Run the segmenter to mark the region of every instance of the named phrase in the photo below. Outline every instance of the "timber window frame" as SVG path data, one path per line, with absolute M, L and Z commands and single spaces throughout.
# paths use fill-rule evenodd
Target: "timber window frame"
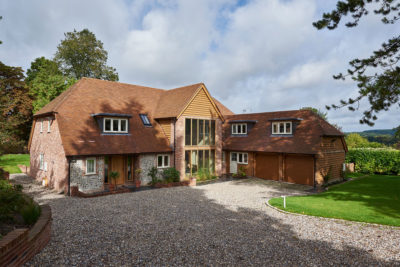
M 91 158 L 86 158 L 85 174 L 87 175 L 91 175 L 96 174 L 96 158 L 94 157 L 89 157 Z
M 45 120 L 41 119 L 40 122 L 40 133 L 43 133 L 43 121 Z
M 144 125 L 144 126 L 148 126 L 148 127 L 152 126 L 152 125 L 147 115 L 148 114 L 139 114 L 140 118 L 141 118 L 142 122 Z
M 199 146 L 214 147 L 216 140 L 216 127 L 217 125 L 216 120 L 211 119 L 193 118 L 185 118 L 185 146 L 189 146 L 194 147 Z
M 39 158 L 39 168 L 40 170 L 44 170 L 44 153 L 40 153 Z
M 290 122 L 286 121 L 281 121 L 283 122 L 273 122 L 272 125 L 272 134 L 277 135 L 291 135 L 293 132 L 293 125 L 291 121 Z
M 50 133 L 51 131 L 51 127 L 52 119 L 50 118 L 49 117 L 48 122 L 47 133 Z
M 128 133 L 128 119 L 124 118 L 105 118 L 107 117 L 103 118 L 103 132 L 106 133 Z
M 245 123 L 235 123 L 233 124 L 232 125 L 232 135 L 240 135 L 247 134 L 247 124 Z
M 157 168 L 166 168 L 170 167 L 170 155 L 168 154 L 158 154 L 157 157 Z

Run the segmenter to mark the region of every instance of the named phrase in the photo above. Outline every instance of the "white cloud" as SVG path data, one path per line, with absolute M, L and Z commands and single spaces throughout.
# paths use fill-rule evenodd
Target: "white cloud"
M 347 62 L 356 57 L 366 57 L 397 30 L 395 25 L 382 25 L 378 17 L 371 15 L 363 19 L 358 27 L 349 29 L 342 25 L 334 31 L 318 31 L 312 27 L 312 22 L 320 18 L 322 13 L 330 10 L 334 5 L 314 0 L 281 1 L 277 0 L 252 0 L 240 5 L 234 0 L 176 0 L 160 1 L 156 0 L 110 1 L 103 0 L 39 1 L 5 0 L 0 3 L 0 13 L 4 18 L 0 23 L 0 40 L 4 41 L 0 48 L 0 59 L 7 64 L 28 68 L 33 59 L 40 56 L 52 57 L 65 32 L 90 28 L 102 42 L 109 53 L 109 64 L 117 68 L 122 82 L 168 88 L 203 81 L 214 95 L 236 112 L 253 112 L 294 109 L 309 105 L 320 108 L 357 94 L 356 85 L 350 80 L 345 82 L 332 80 L 332 75 L 348 68 Z M 353 113 L 346 110 L 330 111 L 328 115 L 332 122 L 343 125 L 345 130 L 369 129 L 357 123 L 366 104 L 364 100 L 358 112 Z M 398 125 L 399 108 L 394 107 L 389 112 L 381 113 L 376 128 L 390 128 Z

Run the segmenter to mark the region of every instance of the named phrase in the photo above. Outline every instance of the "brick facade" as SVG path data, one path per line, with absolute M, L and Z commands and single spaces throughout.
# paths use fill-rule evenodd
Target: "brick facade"
M 30 149 L 30 176 L 35 178 L 38 181 L 42 181 L 45 177 L 48 181 L 48 185 L 59 191 L 66 190 L 67 186 L 68 164 L 64 151 L 58 125 L 57 116 L 51 116 L 53 117 L 37 118 L 32 133 Z M 44 156 L 44 165 L 47 165 L 47 170 L 41 169 L 39 159 L 42 152 Z M 48 124 L 51 120 L 50 128 L 50 132 L 48 132 Z M 43 128 L 40 132 L 42 120 L 43 122 Z

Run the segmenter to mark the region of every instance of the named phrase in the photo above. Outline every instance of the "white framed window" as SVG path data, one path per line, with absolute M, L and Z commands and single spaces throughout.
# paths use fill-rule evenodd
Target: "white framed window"
M 170 155 L 164 154 L 160 154 L 162 155 L 157 155 L 157 168 L 166 168 L 170 166 Z
M 39 168 L 40 170 L 44 170 L 44 155 L 42 152 L 39 156 Z
M 87 158 L 86 161 L 86 175 L 92 174 L 96 174 L 96 158 Z
M 43 133 L 43 119 L 41 119 L 40 124 L 40 133 Z
M 52 119 L 50 118 L 48 119 L 48 123 L 47 132 L 50 133 L 51 131 L 51 127 Z
M 127 119 L 113 118 L 104 118 L 103 121 L 104 132 L 109 133 L 127 133 L 128 131 L 128 121 Z
M 242 152 L 234 152 L 232 153 L 231 154 L 231 161 L 237 161 L 237 163 L 242 164 L 248 164 L 248 153 Z
M 247 134 L 247 124 L 245 123 L 234 123 L 236 124 L 232 124 L 232 134 Z
M 292 134 L 292 122 L 273 122 L 272 125 L 272 134 Z

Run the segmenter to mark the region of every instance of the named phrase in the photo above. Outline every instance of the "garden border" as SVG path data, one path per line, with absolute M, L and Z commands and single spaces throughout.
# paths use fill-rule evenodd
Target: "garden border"
M 331 220 L 344 223 L 353 223 L 370 226 L 379 227 L 384 227 L 393 228 L 397 230 L 400 230 L 400 226 L 387 225 L 374 223 L 364 222 L 349 220 L 342 219 L 336 218 L 324 217 L 313 215 L 304 214 L 291 212 L 283 210 L 273 206 L 269 203 L 269 200 L 273 198 L 270 198 L 265 201 L 266 206 L 275 210 L 279 212 L 284 213 L 289 215 L 304 216 L 311 217 L 328 220 Z M 305 194 L 303 195 L 295 195 L 296 197 L 299 196 L 306 196 L 310 194 Z
M 51 230 L 52 214 L 50 206 L 46 204 L 47 205 L 41 205 L 41 215 L 31 229 L 26 228 L 16 229 L 9 233 L 0 240 L 0 266 L 18 266 L 22 265 L 28 261 L 45 247 L 51 238 Z

